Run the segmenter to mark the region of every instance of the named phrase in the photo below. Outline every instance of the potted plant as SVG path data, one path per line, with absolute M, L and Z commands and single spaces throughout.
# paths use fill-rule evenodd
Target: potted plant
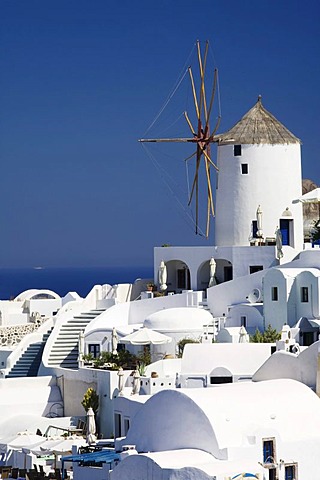
M 82 355 L 82 359 L 85 365 L 92 366 L 94 361 L 94 357 L 92 353 L 87 353 L 89 354 L 84 354 Z

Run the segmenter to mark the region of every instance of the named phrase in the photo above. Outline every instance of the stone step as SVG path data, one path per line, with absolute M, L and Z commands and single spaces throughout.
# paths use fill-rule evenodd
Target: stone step
M 24 351 L 6 376 L 6 378 L 15 377 L 37 376 L 39 366 L 41 361 L 41 357 L 45 343 L 50 335 L 52 328 L 51 330 L 43 334 L 41 342 L 32 343 L 28 345 L 27 349 Z
M 87 325 L 95 318 L 106 310 L 104 309 L 97 309 L 81 313 L 76 315 L 65 324 L 61 326 L 60 330 L 53 344 L 49 355 L 48 362 L 48 366 L 65 366 L 63 367 L 78 369 L 78 347 L 79 333 L 84 330 Z
M 74 355 L 72 356 L 76 356 L 75 357 L 79 355 L 79 353 L 78 351 L 70 350 L 53 350 L 52 353 L 52 355 L 50 355 L 50 358 L 60 356 L 60 357 L 62 356 L 64 357 Z
M 62 366 L 69 367 L 69 366 L 75 369 L 78 369 L 78 364 L 79 363 L 70 361 L 63 360 L 59 362 L 48 362 L 48 366 L 54 367 L 55 366 Z
M 85 328 L 74 325 L 70 326 L 67 326 L 60 329 L 59 334 L 64 333 L 71 333 L 75 335 L 79 335 L 80 332 L 85 330 Z
M 32 363 L 33 363 L 35 359 L 33 358 L 26 361 L 20 361 L 16 362 L 13 368 L 15 369 L 18 368 L 29 368 Z
M 53 352 L 51 357 L 49 358 L 51 359 L 55 359 L 61 357 L 67 358 L 65 357 L 72 358 L 70 357 L 77 358 L 78 356 L 78 352 L 68 352 L 60 351 L 56 351 L 54 352 Z

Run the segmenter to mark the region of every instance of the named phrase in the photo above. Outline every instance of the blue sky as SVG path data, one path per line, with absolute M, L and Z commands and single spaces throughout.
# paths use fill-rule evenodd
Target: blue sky
M 320 184 L 319 142 L 320 80 L 320 3 L 315 0 L 305 2 L 290 0 L 229 0 L 121 1 L 95 0 L 0 0 L 0 153 L 1 165 L 0 188 L 0 217 L 1 235 L 0 266 L 81 266 L 152 265 L 153 247 L 165 243 L 176 245 L 207 245 L 213 242 L 212 234 L 208 240 L 195 236 L 185 211 L 186 198 L 180 188 L 185 188 L 185 158 L 191 151 L 179 146 L 152 148 L 153 162 L 138 141 L 155 117 L 174 85 L 197 39 L 210 42 L 210 62 L 219 68 L 222 121 L 219 132 L 227 130 L 251 108 L 260 93 L 265 107 L 302 140 L 303 176 Z M 168 108 L 174 114 L 185 109 L 183 85 L 181 94 L 174 97 Z M 175 187 L 173 195 L 154 165 L 154 161 L 168 170 Z M 175 134 L 176 124 L 169 130 L 171 119 L 165 116 L 161 119 L 170 134 Z M 156 122 L 154 132 L 163 132 Z

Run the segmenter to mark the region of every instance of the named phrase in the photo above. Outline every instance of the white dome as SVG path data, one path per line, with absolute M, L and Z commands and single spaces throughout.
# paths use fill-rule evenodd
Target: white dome
M 212 315 L 207 311 L 202 309 L 189 307 L 184 307 L 180 308 L 173 308 L 161 310 L 150 315 L 144 320 L 144 326 L 159 331 L 197 331 L 202 329 L 204 324 L 206 325 L 212 322 Z

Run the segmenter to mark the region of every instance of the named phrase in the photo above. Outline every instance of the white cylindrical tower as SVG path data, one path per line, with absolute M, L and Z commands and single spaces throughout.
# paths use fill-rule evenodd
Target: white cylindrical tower
M 265 239 L 274 238 L 277 226 L 282 230 L 283 244 L 300 250 L 303 246 L 303 226 L 302 209 L 299 203 L 294 204 L 291 202 L 301 196 L 302 187 L 300 141 L 264 108 L 259 97 L 257 102 L 254 106 L 232 129 L 218 137 L 218 165 L 219 171 L 217 179 L 216 200 L 215 235 L 215 246 L 248 246 L 251 240 L 255 238 L 262 240 L 257 233 L 257 209 L 260 208 L 263 235 Z

